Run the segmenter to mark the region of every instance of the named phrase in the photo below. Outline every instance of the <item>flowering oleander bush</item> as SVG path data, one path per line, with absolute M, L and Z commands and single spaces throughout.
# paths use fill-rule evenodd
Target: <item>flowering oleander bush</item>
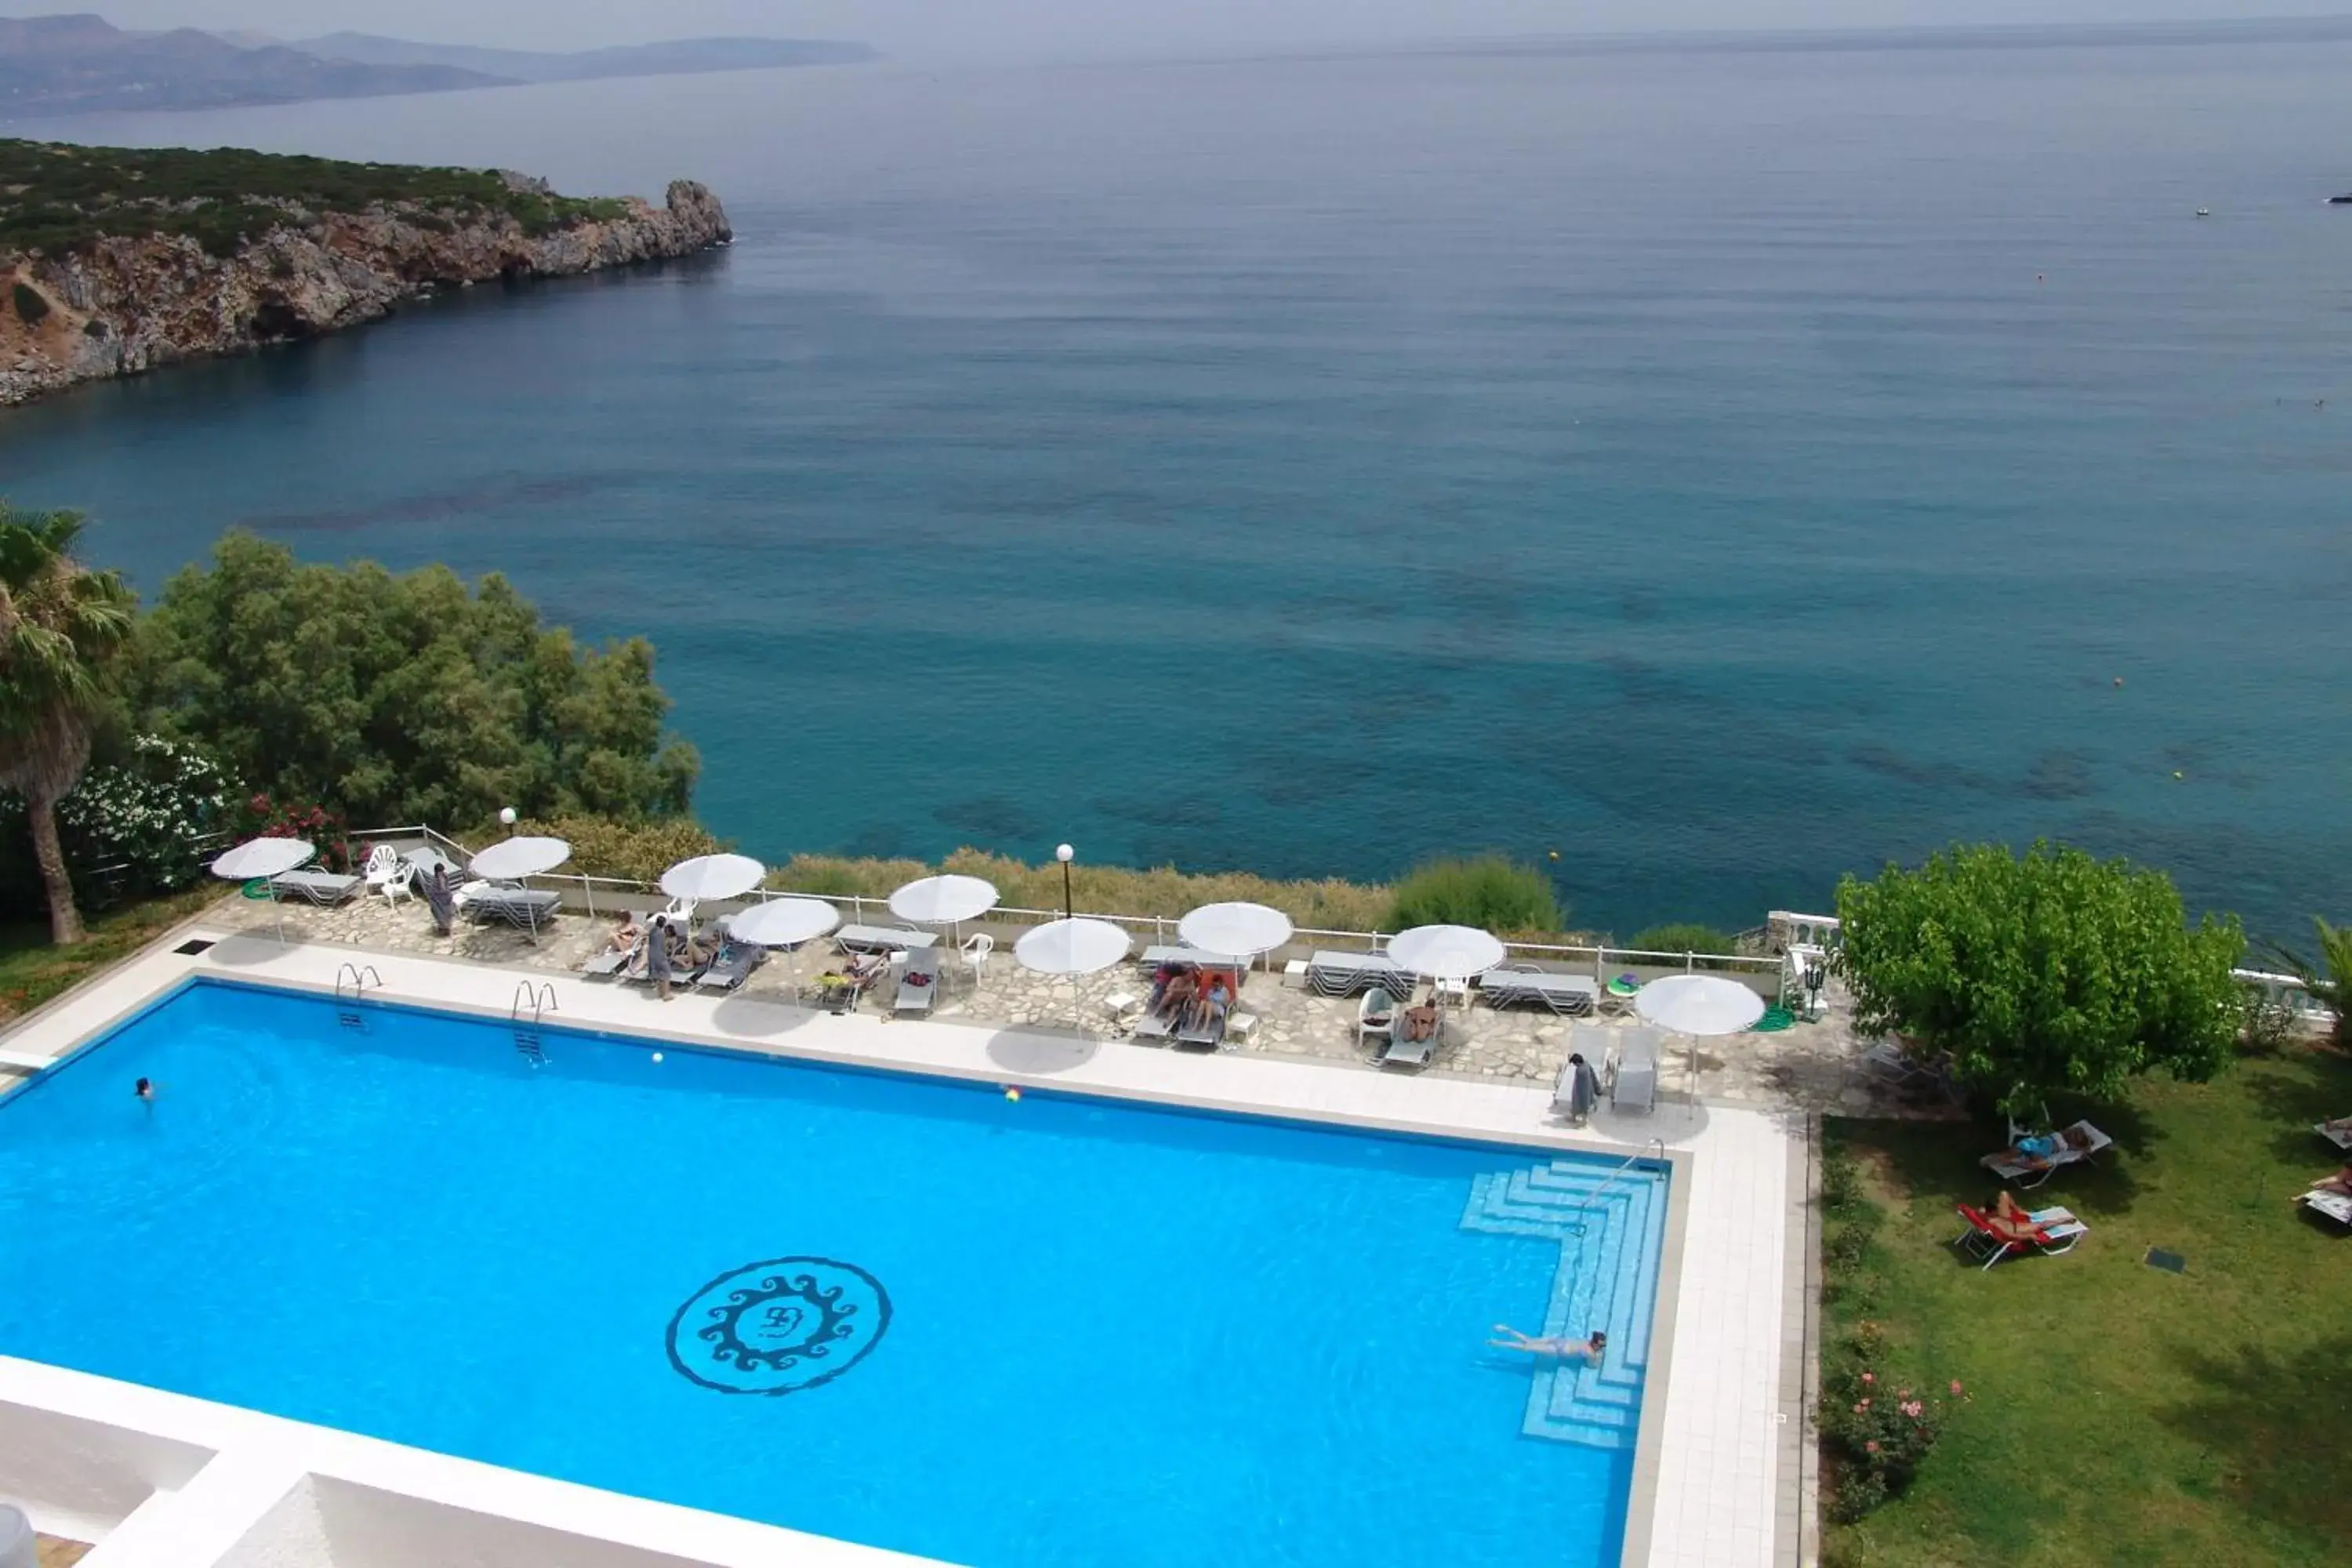
M 227 773 L 215 760 L 193 744 L 150 734 L 132 736 L 129 754 L 120 764 L 92 768 L 58 806 L 59 824 L 88 857 L 127 864 L 131 884 L 152 890 L 172 890 L 193 884 L 204 872 L 204 836 L 224 826 L 233 788 Z
M 1829 1510 L 1839 1522 L 1853 1522 L 1903 1491 L 1936 1444 L 1949 1409 L 1968 1397 L 1963 1384 L 1954 1379 L 1937 1390 L 1926 1382 L 1885 1371 L 1886 1348 L 1882 1330 L 1865 1319 L 1832 1354 L 1824 1368 L 1818 1418 L 1822 1439 L 1835 1469 Z
M 275 799 L 265 794 L 254 794 L 239 804 L 234 813 L 234 837 L 240 841 L 263 836 L 303 838 L 315 846 L 319 868 L 348 873 L 353 863 L 348 826 L 342 816 L 316 804 Z

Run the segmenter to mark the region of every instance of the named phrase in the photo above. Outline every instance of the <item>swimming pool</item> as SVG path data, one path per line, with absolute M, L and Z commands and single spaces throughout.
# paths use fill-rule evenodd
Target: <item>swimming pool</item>
M 585 1483 L 964 1563 L 1613 1563 L 1622 1539 L 1664 1212 L 1665 1172 L 1540 1152 L 1156 1110 L 1033 1090 L 1016 1104 L 987 1088 L 549 1029 L 534 1065 L 505 1026 L 421 1010 L 370 1005 L 351 1029 L 323 998 L 198 980 L 0 1104 L 0 1351 Z M 1557 1376 L 1484 1348 L 1492 1323 L 1611 1332 L 1604 1366 Z M 130 1093 L 141 1075 L 162 1085 L 152 1106 Z

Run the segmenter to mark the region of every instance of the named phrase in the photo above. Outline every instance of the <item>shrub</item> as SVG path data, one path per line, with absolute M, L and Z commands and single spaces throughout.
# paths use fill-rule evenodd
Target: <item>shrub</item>
M 2240 1050 L 2252 1056 L 2273 1056 L 2279 1054 L 2297 1034 L 2300 1023 L 2295 1009 L 2288 1002 L 2256 986 L 2244 986 L 2242 990 L 2239 1032 Z
M 127 863 L 129 884 L 143 890 L 168 891 L 192 885 L 204 875 L 205 857 L 200 837 L 226 826 L 234 785 L 224 769 L 197 747 L 143 733 L 131 738 L 129 755 L 119 764 L 92 768 L 58 806 L 59 824 L 90 857 Z
M 278 800 L 257 793 L 237 805 L 231 812 L 231 835 L 239 840 L 261 837 L 294 837 L 308 840 L 317 848 L 316 867 L 334 872 L 348 872 L 353 864 L 348 827 L 341 815 L 314 803 Z
M 1824 1371 L 1817 1420 L 1825 1449 L 1837 1468 L 1830 1509 L 1839 1522 L 1851 1522 L 1903 1492 L 1938 1441 L 1948 1407 L 1966 1397 L 1962 1384 L 1952 1381 L 1944 1395 L 1931 1393 L 1926 1381 L 1904 1378 L 1883 1372 L 1885 1347 L 1882 1337 L 1859 1331 L 1834 1350 Z
M 37 324 L 50 313 L 51 308 L 47 300 L 37 290 L 21 279 L 13 284 L 12 298 L 15 310 L 20 320 L 27 325 Z
M 1675 922 L 1649 927 L 1635 934 L 1626 945 L 1633 950 L 1664 953 L 1733 954 L 1738 950 L 1732 935 L 1696 922 Z
M 1549 878 L 1540 870 L 1494 855 L 1471 858 L 1441 859 L 1423 865 L 1396 884 L 1389 921 L 1391 930 L 1442 923 L 1475 927 L 1500 934 L 1559 932 L 1563 925 L 1563 912 Z
M 681 818 L 634 823 L 588 816 L 572 816 L 519 823 L 517 832 L 562 837 L 573 850 L 565 870 L 654 883 L 669 866 L 696 856 L 717 852 L 728 847 L 696 822 Z M 474 839 L 481 847 L 504 835 L 504 828 L 494 826 L 479 830 Z

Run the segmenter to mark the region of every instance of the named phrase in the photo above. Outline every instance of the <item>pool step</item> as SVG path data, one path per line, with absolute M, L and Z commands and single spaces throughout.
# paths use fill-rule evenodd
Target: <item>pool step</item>
M 518 1029 L 514 1032 L 514 1042 L 518 1053 L 535 1066 L 543 1065 L 546 1059 L 538 1032 L 534 1030 Z
M 1561 1252 L 1541 1331 L 1545 1336 L 1581 1337 L 1598 1328 L 1609 1342 L 1601 1365 L 1538 1363 L 1533 1378 L 1521 1429 L 1528 1436 L 1617 1450 L 1633 1444 L 1655 1303 L 1654 1270 L 1620 1267 L 1628 1251 L 1654 1258 L 1663 1240 L 1665 1191 L 1662 1173 L 1643 1164 L 1625 1170 L 1560 1160 L 1549 1164 L 1475 1177 L 1462 1224 L 1468 1230 L 1551 1241 Z

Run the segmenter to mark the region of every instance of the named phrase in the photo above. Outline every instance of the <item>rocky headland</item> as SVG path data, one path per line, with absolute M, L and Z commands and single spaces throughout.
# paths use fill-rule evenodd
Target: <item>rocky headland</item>
M 157 195 L 124 203 L 116 178 L 102 200 L 27 209 L 19 184 L 12 221 L 0 221 L 0 405 L 18 404 L 86 381 L 141 373 L 188 359 L 236 353 L 375 321 L 425 292 L 499 279 L 561 276 L 693 253 L 732 237 L 721 203 L 699 183 L 673 182 L 660 208 L 638 199 L 568 200 L 527 177 L 462 171 L 405 171 L 289 159 L 314 168 L 369 171 L 385 189 L 376 200 L 347 181 L 323 182 L 319 200 L 283 191 L 223 199 Z

